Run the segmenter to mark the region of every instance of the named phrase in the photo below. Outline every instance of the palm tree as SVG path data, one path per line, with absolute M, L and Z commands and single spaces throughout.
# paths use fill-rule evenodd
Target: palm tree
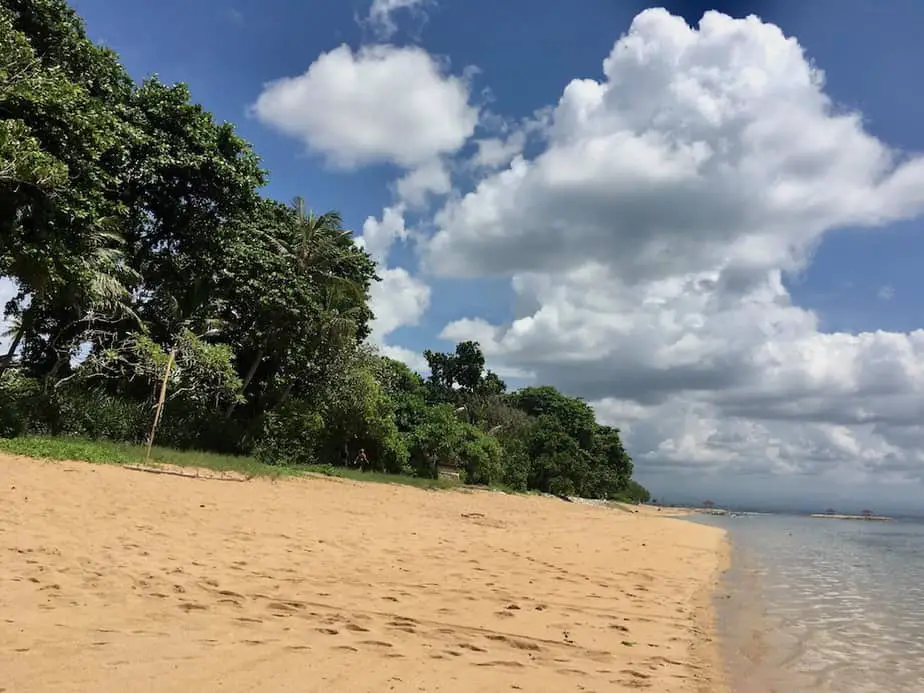
M 296 219 L 296 236 L 292 250 L 298 270 L 316 283 L 322 304 L 322 311 L 319 323 L 329 335 L 339 341 L 354 334 L 366 296 L 366 287 L 345 275 L 354 254 L 355 247 L 351 232 L 344 228 L 340 214 L 334 210 L 318 216 L 306 208 L 303 198 L 297 196 L 292 204 Z
M 92 316 L 107 315 L 129 316 L 137 319 L 128 302 L 129 295 L 124 282 L 137 275 L 124 262 L 122 247 L 124 242 L 120 234 L 112 230 L 112 219 L 102 219 L 92 226 L 82 240 L 83 249 L 78 252 L 70 250 L 35 255 L 25 252 L 14 254 L 9 273 L 19 282 L 21 299 L 29 298 L 29 303 L 16 318 L 9 334 L 11 342 L 6 354 L 0 356 L 0 376 L 11 366 L 23 339 L 36 328 L 41 312 L 53 305 L 67 305 L 81 317 L 68 323 L 68 327 L 83 322 L 92 321 Z M 56 342 L 62 329 L 49 337 Z
M 351 232 L 344 228 L 342 218 L 338 212 L 331 211 L 318 215 L 306 208 L 303 198 L 295 197 L 292 206 L 297 220 L 295 245 L 292 249 L 299 269 L 313 277 L 318 274 L 330 277 L 330 272 L 343 258 L 344 250 L 351 247 L 353 243 Z
M 309 333 L 299 338 L 287 322 L 295 318 L 285 309 L 275 317 L 268 316 L 268 331 L 250 342 L 248 350 L 253 356 L 242 378 L 244 390 L 250 385 L 274 340 L 278 340 L 276 351 L 285 352 L 292 339 L 301 340 L 328 355 L 358 336 L 358 327 L 365 320 L 367 292 L 365 284 L 352 278 L 362 276 L 351 263 L 357 262 L 363 257 L 357 250 L 350 231 L 344 228 L 341 216 L 335 210 L 319 215 L 307 209 L 304 199 L 297 196 L 291 205 L 293 223 L 274 232 L 265 230 L 258 232 L 267 246 L 291 263 L 291 267 L 317 301 L 311 318 L 308 322 Z M 297 379 L 306 375 L 301 371 L 298 375 L 292 373 L 272 407 L 278 406 L 287 399 Z M 230 417 L 237 403 L 230 403 L 225 411 L 225 418 Z M 268 401 L 264 392 L 264 408 L 270 408 Z

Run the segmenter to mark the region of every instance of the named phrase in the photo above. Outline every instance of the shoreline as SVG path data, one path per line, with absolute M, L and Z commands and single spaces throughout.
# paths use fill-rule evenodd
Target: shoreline
M 0 496 L 7 511 L 0 521 L 1 618 L 14 625 L 0 634 L 0 665 L 11 689 L 114 692 L 141 685 L 151 690 L 303 690 L 366 692 L 414 687 L 451 693 L 479 691 L 603 689 L 628 692 L 642 688 L 665 693 L 724 693 L 727 689 L 713 598 L 730 555 L 725 530 L 646 511 L 632 513 L 538 497 L 473 490 L 437 491 L 326 478 L 263 480 L 230 483 L 165 474 L 142 474 L 113 466 L 0 457 L 6 480 Z
M 719 583 L 714 604 L 721 655 L 725 668 L 727 686 L 736 693 L 765 693 L 769 691 L 805 690 L 805 682 L 794 675 L 787 667 L 793 656 L 792 635 L 785 631 L 779 615 L 769 612 L 765 582 L 767 570 L 762 565 L 763 557 L 738 535 L 733 536 L 729 533 L 727 539 L 729 549 L 728 566 Z
M 705 636 L 705 640 L 694 640 L 693 655 L 698 666 L 711 673 L 709 680 L 698 684 L 695 693 L 732 693 L 734 683 L 733 666 L 728 649 L 730 644 L 729 633 L 723 631 L 720 621 L 721 615 L 719 606 L 727 595 L 727 583 L 729 574 L 733 567 L 734 546 L 727 530 L 718 526 L 695 521 L 697 516 L 720 514 L 712 512 L 703 512 L 696 508 L 665 506 L 654 508 L 649 507 L 648 513 L 656 517 L 661 517 L 721 532 L 720 539 L 714 551 L 715 562 L 711 572 L 694 597 L 694 620 L 699 633 Z
M 694 648 L 694 654 L 702 661 L 703 665 L 714 672 L 710 685 L 700 688 L 699 693 L 731 693 L 732 685 L 729 667 L 723 647 L 723 634 L 719 628 L 717 601 L 720 597 L 723 581 L 731 567 L 732 548 L 727 532 L 724 533 L 718 552 L 716 565 L 708 583 L 704 584 L 696 599 L 698 604 L 696 619 L 703 631 L 711 634 L 711 640 Z

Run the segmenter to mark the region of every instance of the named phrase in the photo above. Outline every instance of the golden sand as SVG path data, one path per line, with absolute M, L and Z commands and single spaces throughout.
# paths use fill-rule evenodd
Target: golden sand
M 726 554 L 722 531 L 660 516 L 650 510 L 628 513 L 540 497 L 483 492 L 444 492 L 325 479 L 226 481 L 148 474 L 116 467 L 0 457 L 0 690 L 11 692 L 307 692 L 384 693 L 390 691 L 465 693 L 503 691 L 632 691 L 716 693 L 721 691 L 708 598 Z

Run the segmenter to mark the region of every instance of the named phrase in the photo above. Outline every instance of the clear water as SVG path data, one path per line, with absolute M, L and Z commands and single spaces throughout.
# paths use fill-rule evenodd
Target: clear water
M 847 521 L 790 516 L 748 516 L 702 519 L 728 529 L 733 545 L 733 566 L 717 599 L 720 625 L 735 693 L 924 693 L 924 523 L 911 521 L 881 522 Z

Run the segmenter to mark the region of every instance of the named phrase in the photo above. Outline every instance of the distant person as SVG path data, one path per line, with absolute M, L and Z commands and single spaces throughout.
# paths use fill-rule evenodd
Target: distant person
M 365 471 L 367 465 L 369 461 L 366 454 L 364 449 L 361 448 L 354 462 L 355 466 L 359 467 L 361 471 Z

